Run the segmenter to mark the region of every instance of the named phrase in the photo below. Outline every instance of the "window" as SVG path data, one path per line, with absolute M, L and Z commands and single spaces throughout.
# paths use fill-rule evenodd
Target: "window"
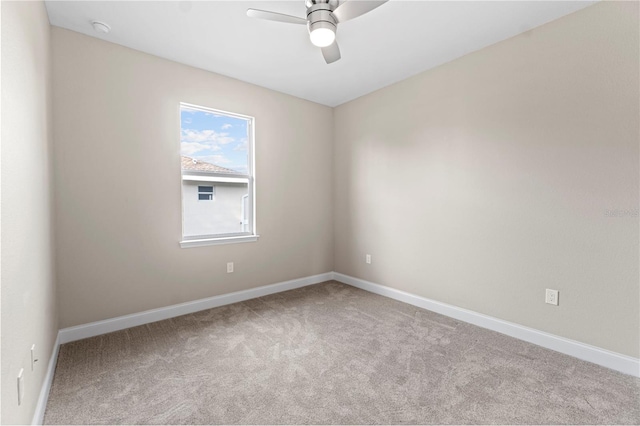
M 242 115 L 215 110 L 210 108 L 180 103 L 180 114 L 181 179 L 182 187 L 182 247 L 190 247 L 233 242 L 256 241 L 258 237 L 255 232 L 255 195 L 253 155 L 254 139 L 254 118 Z
M 212 186 L 198 186 L 198 200 L 203 201 L 212 201 L 213 199 L 214 191 L 214 187 Z

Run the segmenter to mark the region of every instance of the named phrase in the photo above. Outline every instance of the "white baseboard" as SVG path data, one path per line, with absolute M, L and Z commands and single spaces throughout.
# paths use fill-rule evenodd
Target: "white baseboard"
M 53 379 L 58 356 L 60 336 L 58 332 L 48 364 L 46 374 L 43 382 L 32 421 L 32 425 L 41 425 L 43 422 L 47 403 L 49 394 Z
M 425 309 L 462 321 L 488 329 L 553 350 L 618 371 L 640 378 L 640 359 L 631 357 L 527 327 L 454 306 L 436 301 L 339 273 L 333 272 L 333 279 L 343 283 Z
M 319 283 L 333 279 L 333 272 L 326 273 L 278 283 L 245 290 L 193 301 L 150 310 L 72 327 L 61 329 L 59 333 L 59 343 L 61 344 L 137 326 L 213 308 L 243 301 Z

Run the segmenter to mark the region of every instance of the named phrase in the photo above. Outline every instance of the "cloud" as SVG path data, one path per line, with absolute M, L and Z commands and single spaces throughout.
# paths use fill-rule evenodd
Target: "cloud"
M 181 143 L 192 142 L 207 143 L 217 145 L 224 145 L 235 141 L 235 138 L 229 136 L 229 133 L 223 132 L 219 133 L 214 130 L 207 129 L 203 130 L 183 129 L 181 132 Z
M 213 152 L 222 150 L 222 146 L 235 142 L 235 138 L 230 137 L 228 133 L 220 133 L 213 130 L 204 130 L 182 129 L 181 134 L 181 151 L 182 155 L 192 156 L 197 153 L 208 152 Z
M 183 119 L 183 123 L 186 124 L 191 124 L 192 122 L 192 118 L 188 117 L 187 117 Z
M 207 144 L 196 142 L 181 142 L 181 155 L 191 156 L 199 152 L 209 150 L 213 151 L 217 151 L 221 149 L 219 146 L 215 145 Z
M 220 132 L 210 129 L 199 130 L 193 129 L 181 129 L 181 151 L 182 155 L 188 156 L 204 162 L 214 164 L 234 170 L 240 173 L 247 173 L 247 163 L 246 156 L 236 151 L 247 151 L 247 138 L 235 138 L 226 132 Z
M 232 124 L 226 123 L 222 125 L 221 128 L 223 130 L 229 129 L 230 128 L 234 126 L 230 125 Z
M 247 151 L 247 141 L 246 139 L 242 139 L 233 149 L 235 151 Z

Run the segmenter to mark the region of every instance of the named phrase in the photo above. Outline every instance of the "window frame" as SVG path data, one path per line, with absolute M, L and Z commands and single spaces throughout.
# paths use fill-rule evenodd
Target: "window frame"
M 198 201 L 214 201 L 215 199 L 215 185 L 198 185 Z M 202 191 L 201 188 L 211 188 L 211 191 Z M 209 196 L 209 198 L 201 198 L 202 194 L 203 195 Z
M 203 175 L 235 179 L 247 179 L 248 191 L 248 222 L 247 231 L 236 233 L 190 236 L 184 236 L 184 196 L 184 191 L 182 166 L 180 169 L 181 205 L 181 213 L 182 237 L 180 241 L 181 248 L 199 247 L 204 246 L 245 242 L 254 242 L 258 240 L 259 236 L 256 231 L 256 202 L 255 167 L 255 117 L 184 102 L 179 102 L 178 107 L 178 113 L 179 133 L 178 140 L 181 144 L 181 136 L 182 124 L 181 113 L 183 109 L 188 109 L 216 114 L 246 120 L 247 124 L 247 174 L 230 174 L 202 173 L 194 172 L 188 174 L 192 176 Z M 214 187 L 213 193 L 215 196 L 215 185 L 210 185 Z M 244 221 L 244 217 L 240 219 Z

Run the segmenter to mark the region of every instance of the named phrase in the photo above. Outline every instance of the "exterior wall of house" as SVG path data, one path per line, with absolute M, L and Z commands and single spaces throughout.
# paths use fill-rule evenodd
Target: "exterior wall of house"
M 2 83 L 1 176 L 1 333 L 1 424 L 31 424 L 58 330 L 57 304 L 54 271 L 52 169 L 51 48 L 50 27 L 44 3 L 33 1 L 21 2 L 1 1 L 1 79 Z M 17 381 L 19 369 L 23 369 L 24 400 L 18 406 Z M 35 355 L 38 360 L 31 369 L 31 345 L 35 343 Z
M 239 233 L 243 231 L 242 219 L 243 209 L 243 196 L 248 193 L 247 185 L 240 183 L 228 183 L 189 181 L 183 181 L 182 191 L 183 205 L 183 233 L 185 237 L 218 234 Z M 213 200 L 199 200 L 198 186 L 214 186 Z

